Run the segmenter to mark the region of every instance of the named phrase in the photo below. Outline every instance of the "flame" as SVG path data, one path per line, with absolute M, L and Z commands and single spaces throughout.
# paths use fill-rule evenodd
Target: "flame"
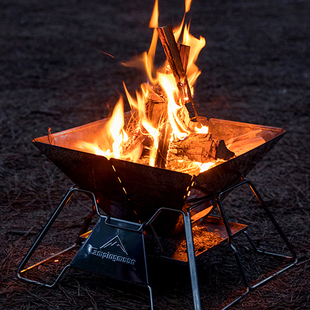
M 151 148 L 150 152 L 149 165 L 154 167 L 155 165 L 155 163 L 157 152 L 159 140 L 159 131 L 153 127 L 145 120 L 142 123 L 144 128 L 145 128 L 152 137 L 153 139 L 153 145 Z
M 187 75 L 188 81 L 190 85 L 192 94 L 193 94 L 194 90 L 193 91 L 193 86 L 201 73 L 201 71 L 200 71 L 195 63 L 202 48 L 206 45 L 206 41 L 205 38 L 201 37 L 198 39 L 193 36 L 189 33 L 189 26 L 185 25 L 183 35 L 183 39 L 182 43 L 191 47 L 190 50 L 188 63 L 187 70 Z
M 202 134 L 206 134 L 210 131 L 209 130 L 208 126 L 203 126 L 199 127 L 195 127 L 195 132 Z
M 185 0 L 185 13 L 188 13 L 190 9 L 192 0 Z
M 136 112 L 137 118 L 136 122 L 139 133 L 148 137 L 148 141 L 151 141 L 151 145 L 144 146 L 149 150 L 149 165 L 154 167 L 162 128 L 165 123 L 170 123 L 172 131 L 171 140 L 183 140 L 192 132 L 204 134 L 208 133 L 208 127 L 204 126 L 196 126 L 190 121 L 188 112 L 184 105 L 184 101 L 188 100 L 188 91 L 186 86 L 183 91 L 184 98 L 182 99 L 180 95 L 180 85 L 176 85 L 175 79 L 169 68 L 167 61 L 160 69 L 156 68 L 154 63 L 158 36 L 157 30 L 159 13 L 158 6 L 158 0 L 155 0 L 151 18 L 148 26 L 153 29 L 152 39 L 150 45 L 149 50 L 122 64 L 129 67 L 133 67 L 141 69 L 147 74 L 148 82 L 141 85 L 140 90 L 135 92 L 135 97 L 130 94 L 124 82 L 123 83 L 124 88 L 127 99 L 132 110 Z M 77 148 L 93 153 L 107 157 L 109 159 L 112 157 L 135 161 L 139 160 L 143 147 L 141 144 L 128 154 L 124 150 L 124 146 L 132 137 L 129 138 L 124 129 L 125 124 L 124 119 L 124 112 L 123 99 L 120 98 L 114 109 L 112 116 L 106 124 L 100 138 L 92 142 L 81 142 L 77 143 Z M 189 33 L 189 25 L 185 24 L 185 18 L 191 7 L 192 0 L 185 0 L 185 9 L 182 21 L 180 25 L 174 29 L 174 34 L 176 42 L 181 41 L 180 43 L 190 46 L 190 51 L 188 57 L 188 64 L 186 70 L 186 74 L 190 89 L 191 95 L 193 95 L 195 82 L 201 73 L 195 63 L 200 52 L 206 43 L 205 39 L 201 37 L 197 39 Z M 150 114 L 147 108 L 149 97 L 156 87 L 160 87 L 163 95 L 163 100 L 167 105 L 167 109 L 166 114 L 155 121 L 151 119 Z M 204 171 L 210 168 L 214 163 L 204 163 L 192 162 L 190 165 L 196 170 Z M 178 161 L 182 164 L 182 159 Z
M 156 49 L 158 38 L 158 34 L 156 29 L 158 26 L 158 18 L 159 14 L 158 7 L 158 0 L 155 0 L 155 2 L 150 22 L 149 21 L 149 26 L 150 28 L 154 28 L 151 42 L 150 47 L 148 51 L 143 53 L 139 56 L 134 57 L 132 60 L 126 62 L 122 62 L 123 65 L 129 67 L 133 67 L 139 69 L 144 69 L 151 84 L 155 85 L 156 83 L 157 85 L 157 80 L 156 73 L 154 67 L 154 62 Z M 155 75 L 155 77 L 152 76 Z
M 126 140 L 127 135 L 123 134 L 124 120 L 124 113 L 123 100 L 121 96 L 113 111 L 113 113 L 110 120 L 109 121 L 110 133 L 112 137 L 113 141 L 112 146 L 113 157 L 118 158 L 120 157 L 121 153 L 120 147 L 125 137 Z
M 209 162 L 205 163 L 202 164 L 200 163 L 199 162 L 200 166 L 200 173 L 201 173 L 208 170 L 209 169 L 216 164 L 214 163 L 216 162 Z
M 157 28 L 158 26 L 158 19 L 159 15 L 158 6 L 158 0 L 155 0 L 155 1 L 152 14 L 149 24 L 149 28 Z
M 174 78 L 172 74 L 167 75 L 165 74 L 160 74 L 159 77 L 160 84 L 163 86 L 167 96 L 168 102 L 168 110 L 167 108 L 170 123 L 173 130 L 173 135 L 175 139 L 177 139 L 181 140 L 185 138 L 189 133 L 189 132 L 181 121 L 178 116 L 178 112 L 182 107 L 176 102 L 175 101 L 175 97 L 174 95 L 177 91 L 177 86 L 176 86 Z
M 144 84 L 141 85 L 141 92 L 136 91 L 136 100 L 132 97 L 128 91 L 126 86 L 124 82 L 123 83 L 124 89 L 129 103 L 131 108 L 137 110 L 139 113 L 139 119 L 145 119 L 146 117 L 145 104 L 147 100 L 148 92 L 147 90 L 147 86 Z
M 127 133 L 123 130 L 124 124 L 124 114 L 123 99 L 121 96 L 115 107 L 112 115 L 108 122 L 106 123 L 104 128 L 98 139 L 91 143 L 90 142 L 80 141 L 76 143 L 75 147 L 84 151 L 87 151 L 99 155 L 107 157 L 109 159 L 112 157 L 117 158 L 121 158 L 121 147 L 122 143 L 128 139 Z

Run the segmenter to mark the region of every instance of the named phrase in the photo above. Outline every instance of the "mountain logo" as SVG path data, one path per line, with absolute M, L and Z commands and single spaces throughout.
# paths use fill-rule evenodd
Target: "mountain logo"
M 112 251 L 117 253 L 118 252 L 125 253 L 127 256 L 128 254 L 119 236 L 117 235 L 111 239 L 104 244 L 100 247 L 100 250 L 106 249 L 112 250 Z

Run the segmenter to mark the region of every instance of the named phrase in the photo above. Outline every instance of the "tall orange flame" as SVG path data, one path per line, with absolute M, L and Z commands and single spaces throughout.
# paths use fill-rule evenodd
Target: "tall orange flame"
M 188 112 L 178 97 L 178 88 L 175 80 L 166 62 L 160 69 L 155 70 L 154 62 L 158 38 L 158 34 L 157 30 L 159 13 L 158 8 L 158 0 L 155 0 L 152 15 L 148 26 L 153 29 L 153 34 L 149 50 L 127 62 L 122 64 L 129 67 L 142 68 L 147 73 L 148 81 L 154 87 L 160 87 L 165 95 L 164 103 L 167 102 L 167 117 L 158 122 L 158 128 L 155 128 L 148 115 L 146 105 L 149 100 L 149 94 L 153 91 L 150 85 L 142 83 L 140 91 L 136 91 L 135 99 L 129 92 L 124 82 L 123 84 L 126 96 L 132 110 L 137 111 L 139 128 L 144 135 L 148 135 L 152 141 L 152 145 L 148 147 L 150 151 L 149 160 L 149 165 L 154 166 L 160 137 L 160 127 L 166 122 L 170 123 L 172 131 L 171 139 L 178 140 L 184 139 L 192 132 L 207 133 L 208 128 L 204 126 L 197 128 L 188 125 L 189 121 Z M 107 141 L 103 143 L 96 141 L 92 143 L 86 142 L 80 142 L 77 147 L 84 150 L 111 158 L 124 158 L 135 161 L 139 159 L 141 152 L 138 148 L 132 151 L 132 153 L 124 155 L 123 147 L 126 142 L 128 137 L 124 129 L 124 111 L 122 98 L 120 98 L 114 110 L 111 118 L 107 123 L 102 134 Z M 201 73 L 195 63 L 200 52 L 206 43 L 205 39 L 201 37 L 197 39 L 189 33 L 189 25 L 185 24 L 185 17 L 191 7 L 192 0 L 185 0 L 185 9 L 182 21 L 179 27 L 174 29 L 174 35 L 177 42 L 181 39 L 182 44 L 190 46 L 190 51 L 188 57 L 188 64 L 186 70 L 185 69 L 192 95 L 194 90 L 193 86 Z M 207 169 L 212 163 L 205 164 L 193 162 L 197 167 L 201 167 L 201 170 Z

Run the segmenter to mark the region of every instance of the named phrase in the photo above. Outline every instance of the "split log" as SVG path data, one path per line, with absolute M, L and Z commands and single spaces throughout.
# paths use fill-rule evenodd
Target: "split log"
M 172 129 L 170 123 L 169 124 L 168 122 L 163 125 L 161 130 L 160 133 L 159 143 L 157 153 L 155 164 L 155 166 L 161 168 L 165 168 L 166 166 L 167 158 L 169 149 L 171 133 L 172 133 Z
M 182 64 L 185 74 L 186 74 L 188 63 L 189 58 L 190 46 L 182 44 L 180 44 L 179 47 L 180 56 Z
M 171 134 L 172 130 L 170 123 L 168 122 L 167 105 L 167 99 L 160 85 L 158 85 L 153 87 L 149 95 L 148 110 L 148 116 L 151 123 L 157 129 L 161 124 L 165 124 L 161 128 L 158 148 L 155 163 L 155 167 L 165 168 L 166 166 Z M 185 74 L 187 67 L 189 55 L 190 47 L 182 44 L 179 47 L 179 54 L 181 63 Z M 187 109 L 183 108 L 178 112 L 182 113 L 181 118 L 186 124 L 191 123 L 188 114 L 182 111 Z
M 231 150 L 238 156 L 255 148 L 265 143 L 265 140 L 260 136 L 256 136 L 258 137 L 254 137 L 247 139 L 236 141 L 230 144 L 230 150 Z
M 160 85 L 156 85 L 151 91 L 150 89 L 150 93 L 148 97 L 147 110 L 147 115 L 149 120 L 151 124 L 154 128 L 157 128 L 162 124 L 167 121 L 168 117 L 167 106 L 167 101 L 164 93 L 162 90 Z
M 228 149 L 225 144 L 224 140 L 213 139 L 211 134 L 191 134 L 185 139 L 181 141 L 174 142 L 171 147 L 176 155 L 185 156 L 191 160 L 203 163 L 219 159 L 228 160 L 232 158 L 235 154 Z
M 167 59 L 174 76 L 177 85 L 179 90 L 179 94 L 182 101 L 182 104 L 186 106 L 187 110 L 188 110 L 189 116 L 192 122 L 197 122 L 198 117 L 192 98 L 191 92 L 185 71 L 181 60 L 180 53 L 175 40 L 172 30 L 170 26 L 163 27 L 157 28 L 160 39 Z
M 167 101 L 163 92 L 160 85 L 156 85 L 158 86 L 153 87 L 153 91 L 149 94 L 148 109 L 148 117 L 153 127 L 157 128 L 161 127 L 160 132 L 159 142 L 155 162 L 155 166 L 161 168 L 165 168 L 166 166 L 167 159 L 169 148 L 169 144 L 172 131 L 171 125 L 168 121 Z

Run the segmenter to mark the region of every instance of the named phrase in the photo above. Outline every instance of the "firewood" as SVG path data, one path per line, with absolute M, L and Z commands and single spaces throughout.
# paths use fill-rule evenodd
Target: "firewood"
M 232 159 L 230 158 L 234 157 L 235 153 L 231 151 L 227 148 L 225 143 L 224 140 L 219 140 L 216 147 L 216 159 L 220 159 L 227 160 Z
M 236 141 L 235 140 L 232 144 L 231 142 L 229 148 L 231 150 L 238 156 L 259 146 L 260 145 L 261 145 L 266 142 L 265 141 L 261 136 L 256 136 L 258 137 L 254 137 L 247 139 Z
M 182 104 L 186 106 L 187 110 L 188 110 L 189 116 L 192 122 L 197 122 L 197 113 L 193 102 L 190 88 L 188 82 L 186 74 L 181 60 L 180 53 L 175 40 L 172 30 L 170 26 L 166 26 L 157 28 L 160 40 L 163 46 L 164 51 L 170 67 L 173 73 L 177 86 L 179 90 L 179 94 L 182 101 Z
M 140 151 L 136 153 L 138 154 L 139 152 L 141 156 L 141 154 L 143 149 L 143 145 L 145 140 L 147 136 L 143 131 L 143 127 L 139 124 L 136 124 L 136 125 L 135 129 L 130 132 L 129 130 L 130 135 L 127 141 L 123 143 L 122 148 L 122 155 L 125 156 L 130 156 L 134 151 L 139 149 Z M 139 156 L 140 158 L 139 154 L 134 156 Z
M 203 163 L 213 160 L 222 159 L 227 160 L 233 157 L 234 153 L 228 150 L 223 140 L 215 139 L 212 138 L 212 135 L 208 134 L 191 134 L 185 139 L 181 141 L 174 141 L 171 146 L 173 152 L 178 156 L 185 156 L 191 160 Z
M 159 143 L 157 153 L 155 164 L 155 166 L 161 168 L 165 168 L 169 149 L 170 139 L 172 131 L 171 125 L 167 121 L 162 127 L 160 133 Z
M 190 49 L 190 46 L 182 44 L 179 45 L 180 56 L 183 68 L 185 73 L 186 73 L 187 69 L 188 62 Z
M 158 128 L 162 123 L 166 122 L 167 118 L 168 118 L 167 109 L 167 101 L 165 97 L 165 95 L 160 86 L 160 85 L 155 86 L 148 96 L 147 111 L 148 119 L 153 127 Z

